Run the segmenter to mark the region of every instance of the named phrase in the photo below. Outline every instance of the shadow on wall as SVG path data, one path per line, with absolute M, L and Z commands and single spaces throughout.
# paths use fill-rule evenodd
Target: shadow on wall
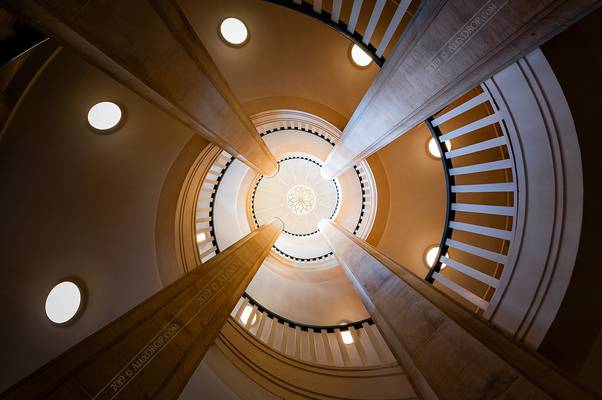
M 600 111 L 599 95 L 602 91 L 602 51 L 598 38 L 602 37 L 602 9 L 599 9 L 541 47 L 559 81 L 569 105 L 575 123 L 580 144 L 584 183 L 584 215 L 579 250 L 570 285 L 557 316 L 538 351 L 602 396 L 602 382 L 599 378 L 602 370 L 602 312 L 602 292 L 600 288 L 599 271 L 599 227 L 602 222 L 599 197 L 596 189 L 599 185 L 599 125 L 592 120 Z

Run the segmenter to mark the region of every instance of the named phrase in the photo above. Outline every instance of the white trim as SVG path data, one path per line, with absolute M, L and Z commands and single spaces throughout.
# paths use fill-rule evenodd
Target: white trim
M 532 348 L 539 346 L 556 315 L 570 281 L 578 249 L 583 207 L 583 184 L 580 152 L 574 124 L 568 105 L 556 77 L 540 49 L 536 49 L 525 57 L 501 71 L 485 84 L 503 113 L 515 160 L 518 186 L 518 213 L 514 222 L 516 237 L 509 250 L 509 262 L 502 273 L 500 290 L 496 291 L 484 316 Z

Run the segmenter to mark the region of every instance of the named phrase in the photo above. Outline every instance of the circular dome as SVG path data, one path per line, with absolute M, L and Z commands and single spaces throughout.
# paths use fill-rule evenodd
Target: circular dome
M 321 164 L 314 159 L 306 155 L 296 155 L 285 157 L 279 161 L 280 168 L 277 174 L 272 177 L 260 177 L 251 198 L 252 213 L 257 225 L 267 224 L 275 218 L 282 220 L 284 224 L 284 232 L 296 236 L 304 236 L 313 234 L 318 231 L 318 222 L 323 219 L 330 219 L 334 217 L 337 209 L 339 198 L 339 191 L 336 181 L 324 179 L 320 174 Z

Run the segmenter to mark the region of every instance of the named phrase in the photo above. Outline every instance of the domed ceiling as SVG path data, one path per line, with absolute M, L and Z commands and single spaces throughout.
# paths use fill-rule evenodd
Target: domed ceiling
M 221 177 L 203 189 L 208 194 L 213 193 L 213 211 L 210 216 L 197 214 L 197 221 L 208 221 L 196 227 L 206 232 L 215 232 L 214 245 L 219 253 L 256 228 L 277 219 L 283 222 L 284 228 L 274 245 L 271 253 L 257 273 L 247 289 L 247 294 L 265 308 L 293 321 L 322 325 L 338 324 L 342 320 L 356 321 L 367 318 L 367 313 L 342 270 L 327 241 L 318 228 L 318 223 L 326 218 L 332 220 L 361 237 L 366 237 L 371 228 L 376 210 L 376 190 L 370 167 L 364 161 L 334 180 L 324 179 L 320 173 L 325 158 L 342 133 L 326 121 L 311 114 L 290 110 L 272 110 L 255 115 L 252 119 L 263 139 L 278 161 L 279 169 L 273 177 L 263 176 L 236 159 L 217 161 L 223 170 Z
M 335 180 L 328 180 L 323 178 L 320 173 L 321 163 L 309 155 L 290 155 L 278 161 L 279 171 L 272 177 L 262 177 L 258 180 L 251 198 L 251 206 L 254 220 L 257 225 L 264 225 L 277 218 L 284 222 L 284 233 L 295 236 L 309 236 L 318 232 L 318 224 L 320 220 L 334 218 L 338 207 L 339 199 L 339 188 Z

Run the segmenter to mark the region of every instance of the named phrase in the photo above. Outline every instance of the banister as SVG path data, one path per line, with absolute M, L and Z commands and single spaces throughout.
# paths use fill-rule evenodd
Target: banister
M 260 303 L 255 300 L 246 292 L 244 292 L 242 297 L 247 300 L 251 306 L 257 306 L 257 309 L 261 312 L 265 312 L 269 318 L 276 321 L 281 324 L 287 323 L 289 327 L 294 329 L 297 327 L 306 332 L 312 330 L 315 332 L 325 331 L 329 333 L 334 333 L 336 329 L 342 331 L 346 331 L 351 328 L 362 329 L 364 322 L 371 326 L 375 322 L 370 318 L 365 319 L 358 321 L 334 325 L 316 325 L 300 323 L 279 315 L 261 305 Z M 240 319 L 240 315 L 238 315 L 236 319 Z M 245 307 L 242 305 L 241 309 Z M 251 319 L 250 315 L 249 319 Z
M 438 116 L 432 116 L 425 121 L 440 153 L 446 188 L 446 205 L 445 222 L 437 255 L 424 280 L 432 284 L 436 281 L 476 307 L 475 312 L 488 311 L 490 294 L 500 288 L 499 270 L 506 267 L 509 257 L 502 251 L 491 251 L 483 244 L 481 239 L 459 238 L 453 234 L 457 231 L 502 241 L 502 249 L 505 243 L 510 243 L 514 240 L 515 229 L 500 229 L 490 222 L 490 216 L 498 215 L 507 218 L 515 218 L 517 208 L 516 193 L 517 187 L 514 161 L 510 141 L 504 130 L 504 113 L 493 101 L 485 85 L 482 84 L 480 93 Z M 456 199 L 458 193 L 484 194 L 510 192 L 513 197 L 513 205 L 501 206 L 482 199 L 474 204 L 458 203 Z M 480 179 L 470 184 L 458 184 L 455 177 L 508 169 L 512 171 L 512 181 L 508 181 L 508 176 L 501 182 L 492 182 Z M 442 124 L 466 113 L 482 105 L 486 107 L 487 115 L 483 116 L 479 113 L 466 121 L 462 121 L 462 125 L 446 133 L 441 130 Z M 493 127 L 495 136 L 487 134 L 476 141 L 469 138 L 463 147 L 446 150 L 444 143 L 450 139 L 464 140 L 464 136 L 474 135 L 479 129 Z M 476 289 L 469 280 L 442 275 L 441 270 L 445 265 L 460 273 L 477 281 L 486 288 L 483 293 L 475 293 Z M 446 254 L 450 247 L 486 260 L 485 264 L 462 261 L 463 256 L 456 260 Z M 488 155 L 474 155 L 485 150 L 499 148 L 501 159 L 490 160 Z M 467 162 L 454 167 L 454 159 L 460 156 L 478 157 Z M 477 216 L 469 220 L 457 219 L 456 211 L 472 213 Z M 487 262 L 493 262 L 497 265 L 492 275 L 487 272 L 488 266 Z
M 438 148 L 444 173 L 446 189 L 446 207 L 444 227 L 441 239 L 439 245 L 439 250 L 436 256 L 434 264 L 430 268 L 425 280 L 430 283 L 434 283 L 433 274 L 438 273 L 441 269 L 442 264 L 440 259 L 442 255 L 446 254 L 448 247 L 446 241 L 451 238 L 451 234 L 452 228 L 449 227 L 449 223 L 455 217 L 455 211 L 452 207 L 452 203 L 456 203 L 456 194 L 451 189 L 455 184 L 455 176 L 450 174 L 450 170 L 453 168 L 451 159 L 444 156 L 444 143 L 439 140 L 442 135 L 439 125 L 434 126 L 433 122 L 434 118 L 432 116 L 425 121 Z

